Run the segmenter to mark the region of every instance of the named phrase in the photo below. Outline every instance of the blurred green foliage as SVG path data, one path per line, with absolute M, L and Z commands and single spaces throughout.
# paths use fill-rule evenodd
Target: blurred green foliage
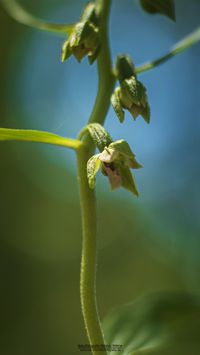
M 197 355 L 200 353 L 200 340 L 199 336 L 200 320 L 200 309 L 199 296 L 185 293 L 170 292 L 172 293 L 163 293 L 151 294 L 142 298 L 133 304 L 128 304 L 112 312 L 104 321 L 104 329 L 107 343 L 110 344 L 122 345 L 121 353 L 135 355 L 139 354 L 160 355 L 186 355 L 190 354 Z
M 65 168 L 45 158 L 44 148 L 33 144 L 5 142 L 0 145 L 1 172 L 0 177 L 0 221 L 1 225 L 0 246 L 0 312 L 1 316 L 0 353 L 4 355 L 62 355 L 79 353 L 78 344 L 87 343 L 81 314 L 79 296 L 79 271 L 81 247 L 81 232 L 78 196 L 75 173 L 69 163 L 69 153 L 66 151 L 66 164 Z M 104 189 L 98 186 L 99 232 L 99 254 L 97 294 L 102 318 L 113 307 L 133 300 L 148 292 L 162 290 L 184 290 L 188 288 L 187 281 L 187 271 L 183 272 L 184 261 L 182 246 L 177 247 L 165 228 L 156 229 L 145 209 L 137 201 L 120 193 L 112 195 L 105 183 Z M 7 94 L 10 63 L 12 59 L 13 47 L 18 48 L 18 41 L 27 34 L 27 29 L 15 23 L 0 9 L 1 32 L 0 37 L 0 127 L 21 128 L 16 120 L 13 127 L 13 118 L 8 113 L 13 104 Z M 58 6 L 75 7 L 75 13 L 80 5 L 72 1 L 44 1 L 24 2 L 30 10 L 42 15 L 52 12 Z M 59 148 L 48 147 L 48 153 L 60 158 Z M 59 194 L 51 193 L 50 189 L 43 187 L 55 184 Z M 39 186 L 35 177 L 35 171 L 44 184 Z M 26 53 L 18 51 L 18 57 L 21 62 Z M 171 206 L 169 202 L 167 209 L 170 217 Z M 86 1 L 79 1 L 82 6 Z M 25 123 L 27 117 L 22 117 Z M 12 63 L 12 70 L 16 63 Z M 170 248 L 165 248 L 171 243 Z

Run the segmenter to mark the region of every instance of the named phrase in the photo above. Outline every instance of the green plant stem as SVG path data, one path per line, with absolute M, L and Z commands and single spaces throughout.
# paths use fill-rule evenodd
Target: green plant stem
M 103 125 L 110 105 L 110 97 L 112 93 L 114 86 L 115 82 L 115 78 L 112 69 L 112 64 L 109 45 L 108 32 L 108 20 L 110 8 L 111 0 L 96 0 L 99 12 L 101 15 L 101 33 L 100 31 L 102 45 L 100 54 L 97 61 L 98 67 L 98 76 L 99 80 L 98 85 L 98 90 L 95 103 L 88 123 L 92 123 L 97 122 Z
M 135 72 L 138 74 L 152 69 L 162 64 L 172 58 L 176 55 L 191 47 L 199 41 L 200 41 L 200 27 L 197 28 L 197 29 L 187 36 L 180 41 L 175 45 L 163 56 L 151 62 L 148 62 L 140 66 L 136 67 Z
M 80 291 L 82 311 L 87 334 L 90 345 L 100 345 L 104 344 L 104 339 L 99 316 L 96 297 L 96 279 L 97 257 L 97 229 L 96 206 L 95 191 L 90 189 L 88 184 L 86 167 L 88 160 L 94 152 L 93 144 L 88 134 L 84 140 L 86 145 L 77 152 L 78 178 L 82 219 L 82 228 L 83 234 L 81 267 L 80 280 Z M 110 105 L 110 97 L 114 87 L 115 79 L 112 70 L 112 65 L 109 46 L 108 35 L 108 22 L 111 0 L 96 0 L 96 4 L 101 17 L 100 30 L 101 39 L 102 43 L 101 52 L 98 58 L 98 76 L 99 78 L 98 91 L 94 107 L 88 123 L 95 122 L 103 124 Z M 107 354 L 107 351 L 100 351 L 93 349 L 93 354 Z
M 96 298 L 96 278 L 97 256 L 97 238 L 96 205 L 95 192 L 89 188 L 88 183 L 86 170 L 87 162 L 90 156 L 89 152 L 87 148 L 83 148 L 77 153 L 78 173 L 78 177 L 80 196 L 80 200 L 82 219 L 82 233 L 83 235 L 82 250 L 81 269 L 80 286 L 81 306 L 86 330 L 90 346 L 104 344 L 104 340 L 99 317 Z M 93 349 L 92 354 L 106 354 L 106 352 L 95 350 Z

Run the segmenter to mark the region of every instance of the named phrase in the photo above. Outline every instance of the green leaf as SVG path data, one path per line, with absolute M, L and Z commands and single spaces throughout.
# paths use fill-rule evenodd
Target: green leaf
M 121 103 L 119 93 L 120 95 L 120 88 L 116 88 L 116 89 L 112 95 L 111 98 L 111 103 L 116 114 L 119 119 L 120 122 L 123 123 L 125 114 L 124 115 L 124 111 L 123 111 Z
M 133 303 L 128 304 L 111 312 L 106 318 L 103 323 L 104 332 L 106 340 L 106 343 L 122 345 L 122 350 L 121 354 L 125 355 L 129 354 L 134 355 L 144 354 L 153 355 L 200 355 L 200 338 L 199 334 L 200 324 L 200 300 L 199 296 L 178 292 L 161 293 L 151 294 L 144 297 Z
M 73 139 L 67 138 L 62 137 L 49 132 L 33 130 L 10 129 L 4 128 L 0 128 L 0 141 L 18 141 L 31 142 L 35 142 L 49 144 L 65 147 L 76 150 L 78 150 L 83 144 L 81 141 Z
M 174 0 L 140 0 L 141 5 L 145 11 L 146 11 L 151 14 L 155 14 L 159 13 L 167 16 L 174 21 L 176 20 L 175 11 L 175 7 Z
M 101 166 L 101 161 L 99 159 L 99 154 L 93 156 L 88 160 L 87 165 L 87 174 L 89 186 L 92 190 L 93 189 L 95 188 L 96 180 L 96 176 Z
M 79 137 L 80 138 L 82 138 L 85 134 L 89 133 L 94 143 L 101 153 L 103 151 L 106 146 L 107 148 L 112 141 L 112 140 L 109 134 L 105 129 L 103 126 L 98 123 L 92 123 L 88 125 L 80 132 Z
M 4 8 L 9 15 L 15 20 L 20 23 L 37 29 L 55 33 L 60 33 L 67 34 L 69 35 L 72 31 L 74 27 L 73 23 L 69 25 L 61 24 L 57 24 L 47 23 L 40 19 L 30 14 L 15 0 L 0 0 L 1 3 Z

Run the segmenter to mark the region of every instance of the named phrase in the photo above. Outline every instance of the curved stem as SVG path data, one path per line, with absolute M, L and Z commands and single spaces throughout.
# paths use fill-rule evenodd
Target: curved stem
M 95 192 L 89 188 L 86 169 L 87 163 L 94 151 L 93 144 L 88 134 L 84 140 L 87 146 L 87 151 L 85 147 L 79 150 L 77 154 L 78 174 L 78 178 L 80 194 L 82 221 L 83 237 L 80 282 L 80 290 L 82 311 L 84 319 L 87 335 L 91 346 L 104 344 L 104 339 L 98 312 L 96 296 L 96 276 L 97 254 L 97 248 L 96 244 L 97 234 L 96 207 Z M 100 54 L 98 58 L 98 74 L 99 78 L 98 91 L 94 107 L 89 120 L 88 123 L 95 122 L 103 124 L 110 105 L 110 97 L 112 93 L 115 81 L 112 71 L 112 65 L 109 46 L 108 35 L 108 22 L 111 0 L 96 0 L 96 5 L 100 15 L 100 32 L 102 45 Z M 102 351 L 94 348 L 92 350 L 93 354 L 107 354 L 106 350 Z
M 97 233 L 96 208 L 95 192 L 89 188 L 88 183 L 86 170 L 87 162 L 90 157 L 89 151 L 84 148 L 77 153 L 78 173 L 78 178 L 80 195 L 80 199 L 82 219 L 82 232 L 83 236 L 82 251 L 81 269 L 80 288 L 81 303 L 85 326 L 87 334 L 92 351 L 93 354 L 106 354 L 106 351 L 101 351 L 92 347 L 96 345 L 99 346 L 104 344 L 104 340 L 99 317 L 96 298 L 96 278 L 97 256 L 97 241 L 96 237 Z
M 108 32 L 108 19 L 110 8 L 111 0 L 96 0 L 97 5 L 101 18 L 101 33 L 100 31 L 102 45 L 100 54 L 98 58 L 98 78 L 99 76 L 98 90 L 95 103 L 88 123 L 99 122 L 97 123 L 103 124 L 105 120 L 110 104 L 110 97 L 112 93 L 114 86 L 115 82 L 115 78 L 112 69 L 112 64 L 109 45 Z
M 163 56 L 151 62 L 148 62 L 137 67 L 136 68 L 135 70 L 137 74 L 150 70 L 167 61 L 172 58 L 176 55 L 187 49 L 195 44 L 199 41 L 200 41 L 200 27 L 193 32 L 189 35 L 184 38 L 175 45 Z
M 70 34 L 73 29 L 74 25 L 57 24 L 47 23 L 40 19 L 30 14 L 15 0 L 0 0 L 1 3 L 4 8 L 13 19 L 20 23 L 37 29 L 55 33 L 68 34 Z

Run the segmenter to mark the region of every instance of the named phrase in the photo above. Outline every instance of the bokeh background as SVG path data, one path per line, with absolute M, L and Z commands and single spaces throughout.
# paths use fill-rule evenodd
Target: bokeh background
M 101 318 L 113 307 L 131 301 L 149 292 L 161 290 L 185 290 L 189 292 L 200 291 L 200 217 L 200 191 L 199 187 L 200 173 L 199 157 L 200 149 L 200 71 L 199 66 L 200 44 L 160 67 L 139 76 L 147 88 L 152 110 L 152 122 L 147 126 L 141 118 L 134 122 L 127 112 L 124 126 L 119 123 L 111 108 L 105 125 L 115 139 L 125 138 L 129 142 L 143 168 L 134 174 L 140 193 L 139 199 L 133 198 L 128 192 L 121 190 L 111 193 L 104 177 L 99 176 L 97 189 L 99 218 L 99 252 L 97 292 Z M 60 148 L 33 144 L 4 142 L 0 144 L 0 308 L 0 353 L 4 355 L 51 355 L 78 354 L 77 344 L 87 343 L 80 309 L 79 292 L 79 273 L 81 249 L 81 233 L 78 191 L 76 181 L 75 154 Z M 60 63 L 60 50 L 63 38 L 30 29 L 16 23 L 0 8 L 0 126 L 5 127 L 49 130 L 58 134 L 75 137 L 88 118 L 95 98 L 97 83 L 96 66 L 89 66 L 86 59 L 79 66 L 73 57 L 65 64 Z M 165 53 L 166 49 L 199 25 L 200 1 L 176 0 L 177 24 L 162 16 L 150 16 L 141 10 L 137 0 L 113 0 L 110 31 L 113 60 L 118 53 L 130 53 L 136 65 Z M 33 13 L 47 20 L 71 23 L 78 19 L 81 10 L 86 2 L 82 0 L 20 0 L 22 4 Z

